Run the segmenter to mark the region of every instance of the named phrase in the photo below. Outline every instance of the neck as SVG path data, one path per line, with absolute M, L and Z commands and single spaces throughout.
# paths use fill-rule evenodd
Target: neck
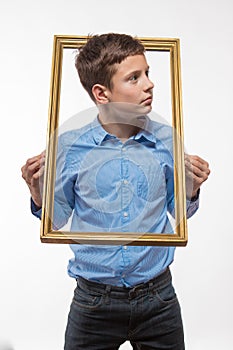
M 127 124 L 117 123 L 108 123 L 104 122 L 101 120 L 101 116 L 99 116 L 99 120 L 102 126 L 108 133 L 113 135 L 120 139 L 120 140 L 125 141 L 130 138 L 130 137 L 135 135 L 139 132 L 140 128 L 137 126 Z
M 98 117 L 101 124 L 104 129 L 109 133 L 114 135 L 120 139 L 124 141 L 137 134 L 139 130 L 145 127 L 146 118 L 143 110 L 139 106 L 131 104 L 121 103 L 110 103 L 112 104 L 98 105 L 99 113 Z

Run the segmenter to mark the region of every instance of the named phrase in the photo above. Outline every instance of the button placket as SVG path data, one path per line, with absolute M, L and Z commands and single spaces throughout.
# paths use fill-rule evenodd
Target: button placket
M 122 184 L 123 182 L 122 191 L 122 222 L 124 226 L 128 221 L 129 223 L 129 213 L 128 209 L 129 201 L 129 195 L 130 197 L 128 185 L 129 184 L 128 177 L 128 170 L 129 172 L 128 165 L 128 160 L 126 152 L 127 149 L 125 145 L 122 148 Z

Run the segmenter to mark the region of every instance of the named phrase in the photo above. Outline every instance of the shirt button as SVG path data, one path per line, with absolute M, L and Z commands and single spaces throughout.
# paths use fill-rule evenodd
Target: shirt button
M 128 217 L 128 213 L 126 212 L 123 213 L 124 217 Z
M 123 250 L 127 250 L 127 246 L 122 247 L 125 249 Z
M 126 148 L 124 147 L 123 146 L 122 151 L 126 151 Z
M 123 180 L 123 182 L 126 186 L 128 184 L 128 180 Z

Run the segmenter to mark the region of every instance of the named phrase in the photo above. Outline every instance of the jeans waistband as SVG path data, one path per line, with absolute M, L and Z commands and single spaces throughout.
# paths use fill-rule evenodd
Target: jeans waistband
M 124 286 L 120 287 L 112 285 L 99 283 L 84 279 L 85 278 L 79 277 L 77 281 L 78 286 L 85 290 L 86 289 L 90 290 L 90 291 L 99 293 L 108 294 L 113 294 L 117 295 L 122 298 L 125 297 L 130 297 L 136 294 L 145 292 L 149 289 L 159 288 L 160 287 L 170 280 L 171 280 L 171 273 L 169 268 L 168 267 L 165 271 L 156 277 L 152 279 L 147 282 L 136 285 L 132 287 L 126 287 Z

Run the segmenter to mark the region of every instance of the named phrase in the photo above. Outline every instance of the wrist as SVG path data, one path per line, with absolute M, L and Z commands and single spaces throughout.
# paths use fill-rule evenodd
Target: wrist
M 32 200 L 35 206 L 38 210 L 41 209 L 42 205 L 42 203 L 41 199 L 36 198 L 32 197 Z
M 192 201 L 192 202 L 197 200 L 199 197 L 200 189 L 196 190 L 198 191 L 193 192 L 191 197 L 190 201 Z

